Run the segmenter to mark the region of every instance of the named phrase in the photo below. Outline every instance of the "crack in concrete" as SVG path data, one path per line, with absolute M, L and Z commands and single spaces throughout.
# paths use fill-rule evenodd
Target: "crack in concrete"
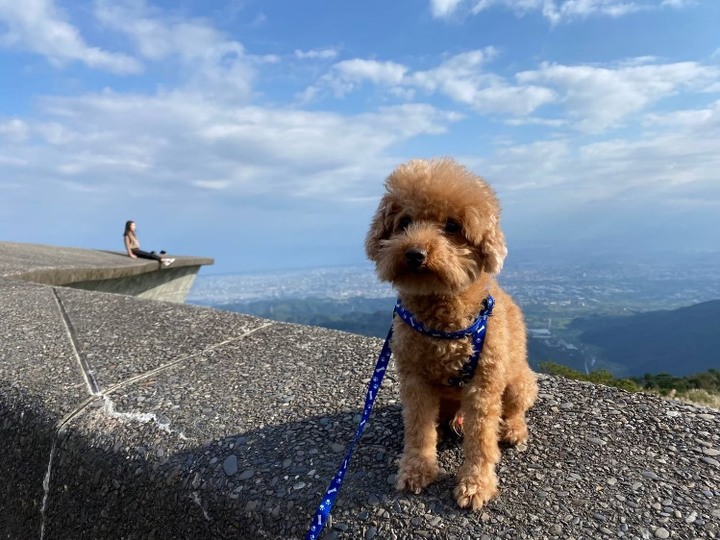
M 79 364 L 89 392 L 93 396 L 99 395 L 99 388 L 93 372 L 81 348 L 69 316 L 56 290 L 53 286 L 51 290 L 63 322 L 65 330 L 69 338 L 68 342 Z M 40 540 L 44 540 L 47 508 L 49 500 L 50 488 L 50 482 L 52 471 L 53 462 L 55 457 L 58 437 L 65 423 L 75 415 L 71 415 L 61 421 L 56 427 L 56 431 L 51 448 L 47 470 L 42 482 L 43 490 L 43 499 L 41 507 L 41 519 Z
M 176 434 L 181 440 L 189 440 L 182 431 L 177 431 L 170 428 L 169 422 L 165 423 L 160 421 L 155 413 L 125 413 L 116 411 L 114 402 L 105 394 L 103 398 L 104 405 L 103 410 L 108 416 L 126 421 L 133 421 L 141 423 L 146 423 L 151 422 L 159 429 L 169 434 Z
M 91 396 L 86 399 L 77 407 L 58 422 L 49 457 L 47 470 L 43 480 L 43 499 L 41 509 L 41 521 L 40 540 L 44 540 L 47 507 L 50 493 L 50 482 L 53 463 L 56 453 L 57 441 L 65 426 L 84 411 L 100 397 L 103 401 L 103 411 L 111 417 L 117 419 L 138 421 L 142 423 L 152 421 L 160 429 L 169 433 L 174 433 L 184 440 L 188 440 L 183 433 L 170 429 L 169 424 L 161 423 L 154 413 L 120 413 L 115 410 L 114 402 L 110 399 L 109 395 L 136 382 L 146 379 L 170 369 L 186 361 L 228 344 L 245 338 L 263 329 L 275 325 L 273 322 L 266 323 L 239 336 L 233 337 L 208 347 L 196 353 L 190 354 L 116 384 L 101 392 L 93 373 L 86 359 L 81 355 L 76 336 L 68 315 L 57 293 L 53 287 L 54 297 L 61 313 L 73 352 L 78 360 Z M 199 504 L 206 518 L 210 519 L 203 507 Z
M 99 395 L 99 387 L 96 379 L 87 359 L 82 351 L 73 326 L 62 302 L 54 286 L 52 290 L 54 297 L 61 314 L 64 323 L 65 329 L 70 339 L 69 342 L 79 363 L 85 379 L 89 392 L 93 395 Z
M 47 470 L 43 480 L 43 491 L 44 491 L 41 509 L 41 519 L 40 540 L 44 540 L 46 517 L 46 512 L 49 498 L 50 486 L 50 479 L 52 467 L 56 451 L 57 433 L 53 439 Z
M 191 495 L 191 500 L 200 507 L 204 516 L 207 522 L 208 521 L 212 521 L 208 513 L 204 507 L 203 508 L 202 502 L 199 496 L 197 491 L 193 491 Z
M 105 395 L 109 394 L 134 383 L 151 377 L 157 374 L 167 370 L 190 359 L 200 356 L 206 353 L 228 344 L 245 338 L 261 330 L 274 325 L 276 323 L 270 322 L 262 325 L 241 335 L 210 346 L 198 352 L 184 356 L 173 361 L 141 374 L 137 375 L 110 387 L 104 391 Z

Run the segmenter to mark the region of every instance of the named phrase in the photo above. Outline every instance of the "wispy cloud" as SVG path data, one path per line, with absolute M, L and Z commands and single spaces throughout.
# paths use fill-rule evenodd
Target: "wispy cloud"
M 0 120 L 0 138 L 4 138 L 6 141 L 19 142 L 26 141 L 28 134 L 28 126 L 23 120 L 17 119 L 4 120 Z
M 125 34 L 135 45 L 140 56 L 151 62 L 176 61 L 187 83 L 219 98 L 245 100 L 250 96 L 255 76 L 255 67 L 256 62 L 277 61 L 274 57 L 251 57 L 247 55 L 244 47 L 240 42 L 230 39 L 214 28 L 210 22 L 202 19 L 181 19 L 150 8 L 143 0 L 98 0 L 95 4 L 95 16 L 105 28 Z
M 55 66 L 61 67 L 70 62 L 81 62 L 89 67 L 119 74 L 132 74 L 141 72 L 143 68 L 142 64 L 134 58 L 123 53 L 110 52 L 87 44 L 76 27 L 71 24 L 63 12 L 50 0 L 0 0 L 0 46 L 24 50 L 44 56 Z
M 12 157 L 23 159 L 12 170 L 13 178 L 34 177 L 36 183 L 60 176 L 79 184 L 106 184 L 126 188 L 148 197 L 167 186 L 172 186 L 174 193 L 190 193 L 196 188 L 250 195 L 275 195 L 279 197 L 318 196 L 324 198 L 355 197 L 367 193 L 364 181 L 369 171 L 385 165 L 389 148 L 419 135 L 443 133 L 459 115 L 438 110 L 428 105 L 399 105 L 353 116 L 332 113 L 249 106 L 230 106 L 226 103 L 209 101 L 197 93 L 178 91 L 153 95 L 131 95 L 108 92 L 71 98 L 47 98 L 41 101 L 43 117 L 30 123 L 11 121 L 0 124 L 0 136 L 7 140 L 0 151 L 0 159 Z
M 593 142 L 584 142 L 569 138 L 539 141 L 525 144 L 500 147 L 495 155 L 481 164 L 490 178 L 507 191 L 509 199 L 541 200 L 539 193 L 552 194 L 556 205 L 577 205 L 600 200 L 608 201 L 632 198 L 633 203 L 656 204 L 674 204 L 674 193 L 682 193 L 686 202 L 711 196 L 713 204 L 720 206 L 720 192 L 717 181 L 717 172 L 720 168 L 720 155 L 712 149 L 720 146 L 720 100 L 705 108 L 681 110 L 666 114 L 648 114 L 642 123 L 648 128 L 641 138 L 614 138 Z
M 477 14 L 497 6 L 510 10 L 520 17 L 536 11 L 553 24 L 588 18 L 594 16 L 601 16 L 617 18 L 636 12 L 667 8 L 683 8 L 692 4 L 691 0 L 665 0 L 661 2 L 644 0 L 494 0 L 430 0 L 430 6 L 431 12 L 435 18 L 447 18 L 461 11 L 472 14 Z
M 361 83 L 367 81 L 376 84 L 396 85 L 402 83 L 403 79 L 408 68 L 398 63 L 386 61 L 384 62 L 372 60 L 360 59 L 353 59 L 340 62 L 332 66 L 338 75 L 337 80 L 350 84 L 355 83 Z
M 543 62 L 538 69 L 519 73 L 515 77 L 520 83 L 541 85 L 553 89 L 558 96 L 558 101 L 575 121 L 575 126 L 583 132 L 601 132 L 617 125 L 630 115 L 645 110 L 662 99 L 683 92 L 701 92 L 720 79 L 720 69 L 714 66 L 705 66 L 696 62 L 680 62 L 667 64 L 655 63 L 646 58 L 608 66 L 570 66 Z
M 689 110 L 678 110 L 670 112 L 647 114 L 644 119 L 644 125 L 649 128 L 657 127 L 674 128 L 680 128 L 684 130 L 691 130 L 696 136 L 699 135 L 705 136 L 714 132 L 717 135 L 720 131 L 720 99 L 704 108 Z
M 311 59 L 330 60 L 335 58 L 339 55 L 339 51 L 334 48 L 326 48 L 324 49 L 314 49 L 305 51 L 297 49 L 294 52 L 295 57 L 299 59 Z
M 431 0 L 430 4 L 432 13 L 436 17 L 443 18 L 448 16 L 452 14 L 464 0 Z
M 554 92 L 550 89 L 528 84 L 518 86 L 485 69 L 485 65 L 495 57 L 497 52 L 493 47 L 461 53 L 444 60 L 436 67 L 425 70 L 413 70 L 408 66 L 394 62 L 363 59 L 346 60 L 335 64 L 330 72 L 306 92 L 306 96 L 319 97 L 323 87 L 331 89 L 335 96 L 341 97 L 360 88 L 364 84 L 373 84 L 402 99 L 413 100 L 417 97 L 439 95 L 444 96 L 455 102 L 466 105 L 479 112 L 495 114 L 499 113 L 523 115 L 530 113 L 543 104 L 554 100 Z
M 310 97 L 320 98 L 323 87 L 330 89 L 336 97 L 342 97 L 369 84 L 399 99 L 411 100 L 437 95 L 443 96 L 482 115 L 509 116 L 508 125 L 528 124 L 571 127 L 582 132 L 597 133 L 619 127 L 631 115 L 645 111 L 662 100 L 671 96 L 715 91 L 720 81 L 720 67 L 693 62 L 663 63 L 652 57 L 631 58 L 605 65 L 567 65 L 543 62 L 536 69 L 519 72 L 509 79 L 496 74 L 487 65 L 498 53 L 490 47 L 451 56 L 432 69 L 414 70 L 408 66 L 390 61 L 355 59 L 338 62 L 311 90 Z M 554 105 L 554 114 L 542 110 L 545 105 Z

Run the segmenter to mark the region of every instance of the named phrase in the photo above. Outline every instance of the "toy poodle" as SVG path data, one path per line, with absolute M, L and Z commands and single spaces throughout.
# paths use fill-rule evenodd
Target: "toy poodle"
M 398 371 L 404 423 L 404 448 L 397 477 L 396 489 L 418 493 L 435 480 L 439 472 L 437 457 L 438 427 L 455 419 L 455 425 L 462 425 L 465 460 L 458 472 L 454 495 L 459 507 L 479 509 L 498 494 L 495 468 L 500 458 L 499 442 L 515 445 L 526 442 L 528 435 L 524 414 L 536 400 L 538 389 L 536 379 L 527 362 L 526 332 L 522 312 L 492 277 L 501 270 L 507 250 L 499 222 L 500 206 L 494 191 L 486 182 L 450 158 L 428 160 L 413 160 L 400 166 L 386 179 L 386 191 L 373 218 L 366 240 L 366 254 L 375 263 L 378 277 L 396 287 L 401 305 L 424 327 L 446 332 L 458 331 L 470 326 L 494 299 L 480 356 L 471 378 L 459 381 L 458 376 L 475 352 L 472 338 L 444 339 L 421 334 L 399 317 L 394 317 L 392 345 Z

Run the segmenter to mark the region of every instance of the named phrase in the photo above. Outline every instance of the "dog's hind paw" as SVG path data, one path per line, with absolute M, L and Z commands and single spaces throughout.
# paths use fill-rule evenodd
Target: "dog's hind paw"
M 436 479 L 439 473 L 439 468 L 436 461 L 424 460 L 417 458 L 411 458 L 407 459 L 403 458 L 401 461 L 396 483 L 396 489 L 400 491 L 407 491 L 418 495 L 428 485 Z
M 469 508 L 476 511 L 498 495 L 497 481 L 493 473 L 492 478 L 480 478 L 469 476 L 461 478 L 455 488 L 454 493 L 458 505 L 462 508 Z

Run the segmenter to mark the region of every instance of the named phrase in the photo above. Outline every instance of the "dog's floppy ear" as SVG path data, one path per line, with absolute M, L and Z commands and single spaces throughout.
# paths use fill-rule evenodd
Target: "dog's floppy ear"
M 393 229 L 393 222 L 398 210 L 390 195 L 386 194 L 381 200 L 377 210 L 372 220 L 365 242 L 366 253 L 369 259 L 376 262 L 377 260 L 381 246 L 381 241 L 389 238 Z
M 501 271 L 507 252 L 504 235 L 500 227 L 498 218 L 494 216 L 489 219 L 483 219 L 482 215 L 478 212 L 471 210 L 464 217 L 464 232 L 469 241 L 478 248 L 482 262 L 482 270 L 491 274 L 497 274 Z
M 497 274 L 501 271 L 508 252 L 505 241 L 504 235 L 495 219 L 494 222 L 483 236 L 480 246 L 483 256 L 483 270 L 491 274 Z

